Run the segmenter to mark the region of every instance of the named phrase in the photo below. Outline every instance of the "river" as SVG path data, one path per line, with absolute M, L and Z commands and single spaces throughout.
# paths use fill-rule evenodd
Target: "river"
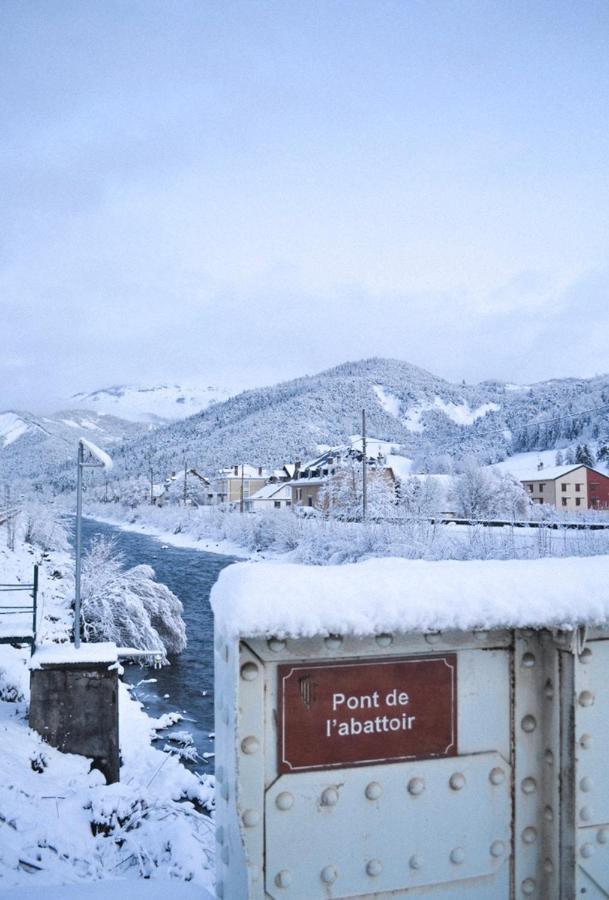
M 136 665 L 126 665 L 124 679 L 133 685 L 135 696 L 144 704 L 146 711 L 155 717 L 167 712 L 179 712 L 184 718 L 175 728 L 162 733 L 161 739 L 173 731 L 189 731 L 200 756 L 200 762 L 193 767 L 198 771 L 213 771 L 214 731 L 213 658 L 213 618 L 209 602 L 211 588 L 224 567 L 235 561 L 233 557 L 166 545 L 154 538 L 94 520 L 83 519 L 83 550 L 87 548 L 96 533 L 114 539 L 118 550 L 123 554 L 127 567 L 148 563 L 155 571 L 157 580 L 166 584 L 180 599 L 184 607 L 183 617 L 186 623 L 188 644 L 182 654 L 170 658 L 171 665 L 156 671 Z

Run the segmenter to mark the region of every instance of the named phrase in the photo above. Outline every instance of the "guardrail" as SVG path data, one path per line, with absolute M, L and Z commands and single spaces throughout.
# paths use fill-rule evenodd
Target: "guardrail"
M 9 644 L 14 645 L 29 644 L 32 655 L 35 649 L 37 626 L 37 603 L 39 572 L 39 567 L 35 564 L 32 583 L 0 584 L 0 594 L 11 593 L 30 593 L 31 603 L 6 605 L 0 602 L 0 644 Z M 23 617 L 31 616 L 31 627 L 23 622 Z M 14 624 L 9 621 L 10 617 L 16 617 L 21 620 Z

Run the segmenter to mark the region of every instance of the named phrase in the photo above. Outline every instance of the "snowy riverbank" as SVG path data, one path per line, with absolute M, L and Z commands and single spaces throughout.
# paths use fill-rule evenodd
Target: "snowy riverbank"
M 27 716 L 29 692 L 28 664 L 29 652 L 4 645 L 0 647 L 0 788 L 0 891 L 28 887 L 46 896 L 46 885 L 82 885 L 111 878 L 113 895 L 135 897 L 141 878 L 188 882 L 202 889 L 213 885 L 213 823 L 208 813 L 213 809 L 214 776 L 199 776 L 187 770 L 176 755 L 155 748 L 154 742 L 163 730 L 179 718 L 177 714 L 154 719 L 148 716 L 124 683 L 120 687 L 119 711 L 122 766 L 120 783 L 108 786 L 86 758 L 57 752 L 28 727 Z M 72 593 L 71 561 L 67 551 L 44 551 L 18 538 L 13 552 L 6 547 L 5 528 L 0 528 L 0 582 L 13 584 L 31 582 L 34 563 L 40 564 L 40 640 L 44 642 L 67 640 L 71 615 L 68 599 Z
M 583 530 L 555 527 L 487 527 L 483 524 L 475 525 L 437 524 L 427 520 L 407 518 L 400 522 L 388 521 L 361 523 L 298 515 L 291 511 L 274 511 L 242 514 L 213 507 L 152 506 L 144 504 L 136 507 L 96 502 L 87 505 L 86 514 L 126 530 L 131 530 L 152 536 L 167 544 L 256 560 L 279 560 L 310 565 L 338 565 L 378 557 L 435 560 L 535 559 L 550 557 L 609 555 L 609 530 Z

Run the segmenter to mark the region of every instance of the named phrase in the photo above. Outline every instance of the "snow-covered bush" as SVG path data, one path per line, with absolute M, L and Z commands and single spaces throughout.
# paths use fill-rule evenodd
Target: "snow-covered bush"
M 25 542 L 46 551 L 67 551 L 69 547 L 68 535 L 63 518 L 59 511 L 49 504 L 40 502 L 32 498 L 25 502 L 19 514 L 18 527 Z
M 156 582 L 154 570 L 149 565 L 141 565 L 125 570 L 123 556 L 117 552 L 113 541 L 100 537 L 93 541 L 89 550 L 83 557 L 82 576 L 82 626 L 85 638 L 92 641 L 110 640 L 119 645 L 171 654 L 180 653 L 186 645 L 186 630 L 182 615 L 182 604 L 166 585 Z

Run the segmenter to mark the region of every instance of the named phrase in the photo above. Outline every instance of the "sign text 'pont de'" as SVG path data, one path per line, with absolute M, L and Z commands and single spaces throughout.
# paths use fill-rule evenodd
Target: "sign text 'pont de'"
M 443 655 L 350 663 L 284 665 L 278 666 L 279 710 L 279 771 L 284 772 L 457 755 L 456 701 L 456 654 Z

